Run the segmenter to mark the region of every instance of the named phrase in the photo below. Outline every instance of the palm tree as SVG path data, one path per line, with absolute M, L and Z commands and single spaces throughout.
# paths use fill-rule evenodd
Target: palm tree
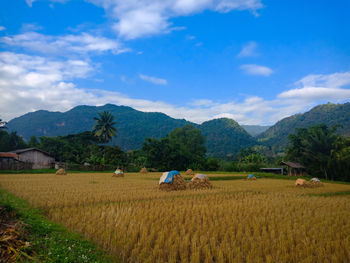
M 113 126 L 117 123 L 115 122 L 114 121 L 114 117 L 111 112 L 106 111 L 98 113 L 100 118 L 96 117 L 94 118 L 95 122 L 95 124 L 92 131 L 97 138 L 99 138 L 100 141 L 104 143 L 108 143 L 112 138 L 112 137 L 116 135 L 117 129 Z

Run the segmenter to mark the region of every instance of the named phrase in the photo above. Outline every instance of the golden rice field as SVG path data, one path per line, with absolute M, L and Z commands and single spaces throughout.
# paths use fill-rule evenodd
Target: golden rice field
M 214 188 L 210 190 L 188 190 L 176 192 L 163 192 L 158 190 L 159 173 L 147 174 L 128 174 L 123 178 L 112 178 L 110 174 L 86 174 L 62 176 L 48 174 L 26 175 L 0 175 L 0 183 L 2 187 L 29 201 L 33 206 L 42 208 L 50 219 L 61 224 L 91 240 L 114 256 L 116 261 L 131 262 L 350 262 L 350 195 L 324 197 L 320 196 L 310 196 L 309 194 L 350 191 L 350 185 L 334 184 L 326 184 L 319 188 L 296 188 L 291 180 L 260 179 L 253 181 L 238 180 L 212 181 Z

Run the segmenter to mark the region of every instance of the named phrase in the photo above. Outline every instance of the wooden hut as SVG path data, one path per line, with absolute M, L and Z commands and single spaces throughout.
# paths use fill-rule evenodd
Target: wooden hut
M 305 171 L 305 167 L 302 165 L 298 163 L 294 162 L 283 161 L 279 164 L 286 166 L 287 166 L 287 174 L 290 176 L 303 176 Z

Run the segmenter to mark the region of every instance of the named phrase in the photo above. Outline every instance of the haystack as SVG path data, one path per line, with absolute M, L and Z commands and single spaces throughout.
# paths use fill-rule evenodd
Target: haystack
M 188 169 L 185 173 L 185 175 L 194 175 L 194 173 L 192 169 Z
M 254 175 L 250 174 L 249 176 L 248 174 L 247 180 L 256 180 L 256 177 Z
M 67 175 L 66 171 L 62 168 L 61 168 L 56 171 L 56 175 Z
M 148 173 L 147 169 L 144 167 L 140 170 L 140 173 Z
M 162 177 L 160 178 L 159 185 L 159 189 L 161 190 L 168 191 L 185 190 L 186 188 L 186 183 L 185 179 L 181 176 L 179 172 L 174 170 L 174 171 L 167 172 L 163 173 Z
M 122 170 L 118 169 L 117 168 L 115 172 L 114 172 L 112 177 L 124 177 L 124 172 Z
M 213 187 L 209 180 L 208 176 L 203 174 L 196 174 L 191 180 L 189 184 L 190 189 L 210 189 Z
M 307 182 L 306 180 L 302 179 L 297 179 L 295 182 L 295 186 L 306 186 Z

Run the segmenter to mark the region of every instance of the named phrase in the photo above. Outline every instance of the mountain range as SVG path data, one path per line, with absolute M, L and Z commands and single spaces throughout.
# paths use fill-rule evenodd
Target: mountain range
M 32 136 L 54 136 L 72 134 L 91 130 L 94 124 L 94 117 L 98 117 L 98 112 L 109 111 L 115 116 L 116 126 L 118 130 L 117 135 L 111 143 L 118 145 L 124 150 L 134 150 L 140 148 L 145 138 L 160 138 L 165 136 L 174 129 L 180 127 L 190 124 L 201 130 L 206 139 L 207 149 L 208 156 L 225 157 L 233 155 L 243 148 L 259 144 L 267 146 L 272 148 L 274 152 L 282 151 L 288 142 L 288 135 L 294 132 L 296 127 L 308 127 L 317 124 L 324 123 L 330 126 L 338 124 L 343 125 L 339 130 L 340 134 L 350 135 L 350 103 L 340 104 L 329 104 L 320 105 L 303 114 L 297 114 L 283 119 L 272 126 L 246 125 L 240 126 L 236 121 L 227 118 L 223 118 L 207 121 L 199 125 L 182 119 L 175 119 L 170 117 L 165 114 L 157 112 L 144 112 L 138 111 L 130 107 L 107 104 L 103 106 L 78 106 L 66 112 L 53 112 L 42 110 L 32 112 L 11 120 L 7 126 L 10 131 L 15 131 L 27 141 Z

